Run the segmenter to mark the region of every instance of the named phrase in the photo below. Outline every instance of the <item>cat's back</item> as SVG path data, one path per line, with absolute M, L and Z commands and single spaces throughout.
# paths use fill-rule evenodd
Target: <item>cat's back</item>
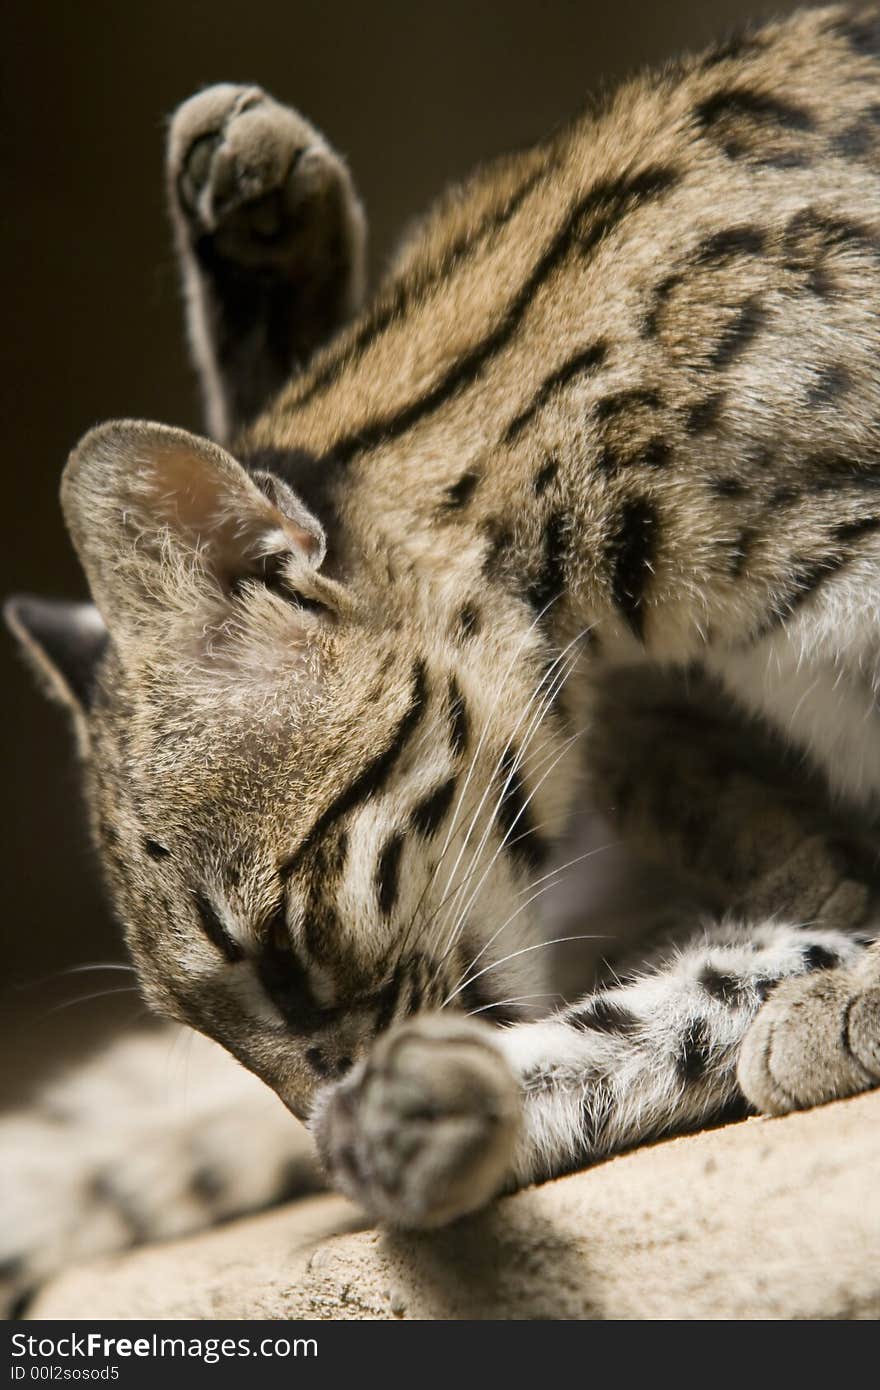
M 289 434 L 296 445 L 343 462 L 422 429 L 459 433 L 466 453 L 519 438 L 533 391 L 582 351 L 616 391 L 641 392 L 629 402 L 644 407 L 666 388 L 687 431 L 699 433 L 717 419 L 716 403 L 707 399 L 707 377 L 737 373 L 743 398 L 770 375 L 769 411 L 800 409 L 805 396 L 826 404 L 845 374 L 832 365 L 844 349 L 849 355 L 848 381 L 865 374 L 876 344 L 873 308 L 880 242 L 880 19 L 838 7 L 798 13 L 660 71 L 637 76 L 543 145 L 500 161 L 448 193 L 411 238 L 368 312 L 283 394 L 264 434 Z M 472 388 L 481 390 L 479 417 L 473 414 Z

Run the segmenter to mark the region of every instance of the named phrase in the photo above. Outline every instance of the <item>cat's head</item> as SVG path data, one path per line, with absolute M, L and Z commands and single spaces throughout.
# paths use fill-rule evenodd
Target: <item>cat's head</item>
M 504 680 L 483 691 L 438 634 L 374 587 L 371 597 L 321 574 L 326 542 L 321 526 L 283 482 L 269 474 L 249 473 L 222 449 L 182 431 L 123 422 L 91 431 L 70 459 L 61 488 L 65 517 L 90 585 L 94 606 L 14 600 L 7 617 L 32 660 L 74 713 L 97 842 L 145 994 L 158 1009 L 213 1036 L 268 1082 L 297 1113 L 306 1114 L 316 1086 L 342 1073 L 377 1033 L 418 1008 L 463 1007 L 499 1022 L 508 1001 L 536 988 L 535 953 L 515 954 L 528 941 L 523 867 L 532 853 L 520 774 L 493 722 L 504 728 Z M 495 853 L 505 836 L 513 852 Z

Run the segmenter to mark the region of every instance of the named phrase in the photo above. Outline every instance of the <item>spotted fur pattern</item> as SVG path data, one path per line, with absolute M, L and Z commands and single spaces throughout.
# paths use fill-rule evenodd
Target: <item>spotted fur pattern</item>
M 157 1008 L 218 1040 L 310 1124 L 331 1178 L 381 1219 L 407 1226 L 441 1225 L 513 1185 L 556 1174 L 644 1139 L 746 1113 L 819 1103 L 878 1083 L 880 961 L 871 925 L 880 766 L 876 616 L 880 590 L 880 319 L 880 20 L 838 8 L 805 12 L 625 85 L 546 144 L 493 165 L 447 195 L 411 237 L 376 296 L 350 324 L 363 276 L 363 218 L 346 169 L 311 126 L 254 88 L 214 87 L 182 106 L 170 127 L 168 188 L 213 443 L 161 426 L 122 422 L 91 432 L 66 467 L 62 505 L 97 608 L 70 610 L 19 600 L 9 618 L 36 665 L 73 710 L 103 864 L 146 995 Z M 539 913 L 573 815 L 592 797 L 631 845 L 686 874 L 710 913 L 697 930 L 686 912 L 664 939 L 647 941 L 591 994 L 549 1013 Z
M 220 1047 L 188 1031 L 166 1025 L 134 1033 L 54 1081 L 26 1107 L 0 1116 L 0 1183 L 3 1217 L 0 1223 L 0 1309 L 22 1311 L 29 1294 L 48 1276 L 68 1265 L 148 1240 L 170 1239 L 320 1187 L 321 1178 L 308 1137 L 269 1091 L 242 1069 L 234 1067 Z

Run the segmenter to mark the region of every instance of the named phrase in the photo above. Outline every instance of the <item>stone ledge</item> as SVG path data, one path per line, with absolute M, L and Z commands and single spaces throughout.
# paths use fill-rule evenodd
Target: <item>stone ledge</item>
M 468 1319 L 874 1318 L 880 1310 L 880 1092 L 780 1119 L 758 1119 L 640 1149 L 585 1171 L 503 1199 L 487 1212 L 438 1234 L 406 1236 L 359 1229 L 358 1213 L 340 1197 L 324 1195 L 168 1245 L 152 1247 L 69 1271 L 43 1290 L 29 1314 L 32 1318 Z

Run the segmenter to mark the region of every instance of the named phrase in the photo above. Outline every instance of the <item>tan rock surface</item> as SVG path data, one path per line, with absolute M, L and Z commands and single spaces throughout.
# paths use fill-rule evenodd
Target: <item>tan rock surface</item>
M 585 1171 L 502 1200 L 486 1213 L 433 1235 L 403 1236 L 360 1229 L 358 1213 L 340 1197 L 320 1196 L 194 1237 L 67 1272 L 43 1291 L 29 1315 L 39 1318 L 454 1318 L 528 1319 L 635 1318 L 867 1318 L 880 1316 L 880 1092 L 782 1119 L 757 1119 L 638 1150 Z

